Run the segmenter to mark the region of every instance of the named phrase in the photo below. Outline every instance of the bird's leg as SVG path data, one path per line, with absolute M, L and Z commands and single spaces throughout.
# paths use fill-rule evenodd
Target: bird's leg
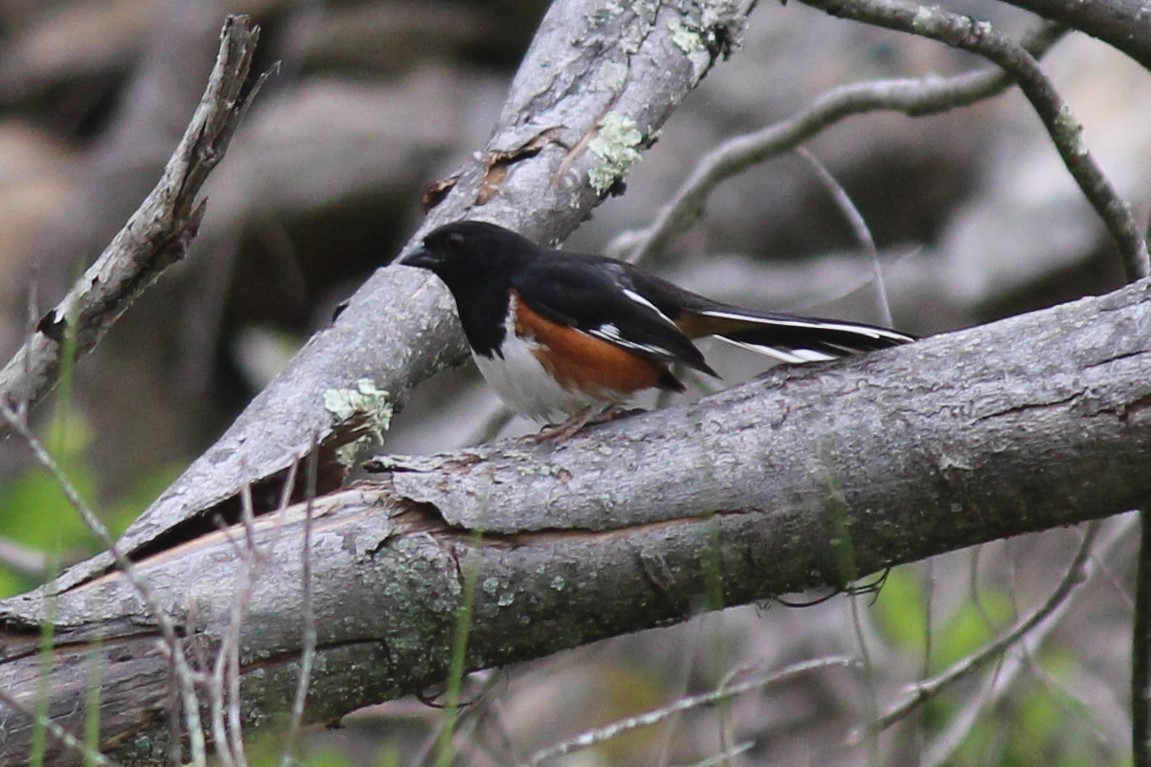
M 540 432 L 532 437 L 533 441 L 540 442 L 552 440 L 566 440 L 588 425 L 609 422 L 618 418 L 644 411 L 634 408 L 625 408 L 617 404 L 610 404 L 605 407 L 588 406 L 578 411 L 561 424 L 545 426 Z

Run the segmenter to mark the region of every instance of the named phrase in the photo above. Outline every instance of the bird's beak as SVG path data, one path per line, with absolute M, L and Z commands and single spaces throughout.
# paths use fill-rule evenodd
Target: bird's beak
M 397 262 L 402 265 L 432 270 L 441 263 L 441 259 L 435 254 L 421 244 L 413 251 L 401 259 Z

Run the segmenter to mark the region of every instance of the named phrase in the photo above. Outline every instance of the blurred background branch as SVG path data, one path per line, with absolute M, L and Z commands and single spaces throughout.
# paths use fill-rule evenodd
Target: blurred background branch
M 116 237 L 57 306 L 41 318 L 20 350 L 0 372 L 0 398 L 6 407 L 26 412 L 57 384 L 63 370 L 91 351 L 131 304 L 170 266 L 183 259 L 202 221 L 205 205 L 197 199 L 209 174 L 223 157 L 255 90 L 245 88 L 259 32 L 244 17 L 231 17 L 221 32 L 220 50 L 200 104 L 157 184 Z M 0 440 L 10 431 L 6 423 L 0 426 Z

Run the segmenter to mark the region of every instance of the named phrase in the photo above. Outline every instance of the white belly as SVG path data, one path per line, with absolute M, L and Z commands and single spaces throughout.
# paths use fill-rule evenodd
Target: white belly
M 604 401 L 564 387 L 553 379 L 533 354 L 531 343 L 509 332 L 503 344 L 503 359 L 496 355 L 490 358 L 472 354 L 481 374 L 509 407 L 519 414 L 544 424 L 559 424 L 574 414 L 589 407 L 599 407 L 609 404 Z

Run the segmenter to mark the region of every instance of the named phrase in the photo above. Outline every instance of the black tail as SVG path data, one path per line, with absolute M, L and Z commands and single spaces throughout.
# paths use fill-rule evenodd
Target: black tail
M 710 326 L 706 333 L 751 350 L 790 363 L 797 363 L 828 360 L 903 344 L 916 340 L 913 336 L 885 328 L 859 323 L 777 314 L 757 314 L 727 307 L 723 309 L 705 309 L 692 312 L 699 318 L 701 326 Z

